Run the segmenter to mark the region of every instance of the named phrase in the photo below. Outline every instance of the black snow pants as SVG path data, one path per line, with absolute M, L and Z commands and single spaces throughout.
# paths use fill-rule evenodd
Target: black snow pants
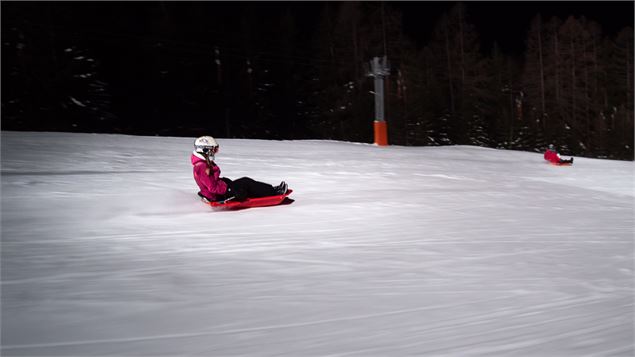
M 224 199 L 228 199 L 234 196 L 234 200 L 242 201 L 248 198 L 255 198 L 268 196 L 272 196 L 276 194 L 275 189 L 272 185 L 254 180 L 248 177 L 244 177 L 234 180 L 223 177 L 222 180 L 227 183 L 228 189 L 224 196 Z

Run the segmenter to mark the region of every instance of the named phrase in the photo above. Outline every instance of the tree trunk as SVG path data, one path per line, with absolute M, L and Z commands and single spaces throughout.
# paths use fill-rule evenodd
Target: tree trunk
M 555 31 L 554 37 L 555 65 L 555 90 L 556 104 L 558 108 L 560 105 L 560 98 L 559 77 L 559 52 L 558 39 L 558 35 L 557 28 Z
M 594 86 L 593 93 L 594 99 L 598 92 L 598 75 L 599 77 L 598 69 L 597 50 L 595 34 L 593 34 L 592 42 L 593 48 L 593 53 L 594 73 Z
M 545 104 L 544 72 L 543 59 L 542 49 L 541 28 L 541 24 L 539 21 L 538 34 L 538 43 L 539 59 L 540 73 L 541 95 L 541 104 L 542 114 L 544 117 L 545 111 L 546 113 Z
M 360 77 L 359 73 L 359 69 L 358 62 L 359 64 L 358 57 L 358 53 L 357 32 L 357 27 L 358 27 L 357 23 L 353 23 L 353 27 L 352 35 L 353 49 L 354 64 L 355 76 L 356 80 Z
M 361 91 L 360 89 L 362 80 L 360 75 L 358 39 L 358 22 L 356 21 L 352 24 L 353 26 L 352 36 L 353 52 L 354 67 L 355 85 L 351 93 L 352 101 L 352 113 L 355 123 L 362 123 L 363 119 L 359 109 L 360 95 Z
M 590 148 L 592 133 L 591 134 L 590 115 L 590 105 L 589 87 L 588 83 L 589 81 L 587 60 L 586 62 L 587 55 L 586 48 L 586 43 L 584 43 L 583 47 L 584 55 L 583 53 L 584 65 L 584 74 L 585 78 L 584 89 L 584 94 L 583 98 L 585 105 L 585 124 L 586 140 L 587 150 L 591 149 Z
M 448 73 L 449 89 L 451 109 L 451 113 L 454 114 L 455 110 L 454 103 L 454 99 L 452 79 L 452 72 L 450 52 L 449 37 L 449 24 L 446 23 L 446 49 L 448 69 Z
M 633 114 L 632 109 L 629 102 L 632 101 L 632 97 L 631 90 L 632 92 L 630 74 L 631 70 L 630 65 L 630 58 L 632 49 L 630 44 L 631 43 L 627 44 L 626 59 L 626 91 L 625 114 L 625 118 L 623 128 L 621 131 L 622 139 L 622 143 L 624 143 L 626 139 L 626 130 L 630 127 L 631 119 Z
M 465 97 L 465 63 L 464 42 L 463 23 L 462 12 L 462 8 L 460 4 L 458 9 L 459 19 L 459 36 L 460 52 L 461 74 L 461 88 L 463 97 Z
M 575 48 L 574 41 L 572 33 L 571 44 L 571 71 L 572 77 L 571 84 L 572 106 L 571 110 L 572 114 L 572 120 L 569 126 L 575 125 L 576 121 L 576 98 L 575 94 L 576 88 L 576 81 L 575 68 L 576 70 L 575 61 Z
M 513 140 L 514 118 L 514 113 L 513 92 L 513 86 L 511 78 L 512 78 L 511 67 L 510 61 L 508 60 L 507 62 L 509 75 L 508 84 L 510 99 L 510 127 L 509 138 L 508 143 L 511 144 Z

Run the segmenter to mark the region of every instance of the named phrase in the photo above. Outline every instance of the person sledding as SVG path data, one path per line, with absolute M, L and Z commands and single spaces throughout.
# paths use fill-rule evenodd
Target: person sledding
M 556 165 L 571 165 L 573 162 L 573 157 L 567 160 L 568 159 L 562 159 L 555 149 L 554 145 L 550 144 L 544 154 L 544 159 L 549 162 Z
M 224 177 L 220 177 L 221 171 L 219 167 L 214 161 L 215 155 L 219 151 L 219 146 L 216 140 L 210 136 L 203 136 L 196 139 L 194 145 L 195 148 L 191 156 L 191 162 L 193 166 L 193 172 L 194 178 L 200 190 L 198 194 L 200 197 L 211 202 L 226 201 L 243 201 L 249 198 L 255 198 L 286 194 L 288 189 L 287 184 L 283 181 L 277 186 L 273 186 L 267 183 L 257 181 L 248 177 L 244 177 L 234 180 Z

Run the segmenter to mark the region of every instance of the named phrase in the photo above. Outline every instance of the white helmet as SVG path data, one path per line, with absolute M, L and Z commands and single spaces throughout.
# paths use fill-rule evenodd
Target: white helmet
M 213 159 L 215 154 L 218 150 L 219 146 L 215 139 L 210 136 L 201 136 L 194 141 L 195 152 L 201 154 L 206 157 Z

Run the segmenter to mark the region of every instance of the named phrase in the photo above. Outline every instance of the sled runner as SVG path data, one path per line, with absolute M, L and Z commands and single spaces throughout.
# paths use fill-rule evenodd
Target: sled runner
M 214 208 L 221 209 L 239 209 L 255 207 L 273 206 L 292 202 L 294 201 L 287 197 L 294 191 L 290 189 L 285 194 L 281 195 L 270 196 L 257 198 L 249 198 L 243 201 L 234 201 L 230 200 L 222 201 L 210 201 L 204 197 L 201 196 L 202 201 L 207 204 Z

